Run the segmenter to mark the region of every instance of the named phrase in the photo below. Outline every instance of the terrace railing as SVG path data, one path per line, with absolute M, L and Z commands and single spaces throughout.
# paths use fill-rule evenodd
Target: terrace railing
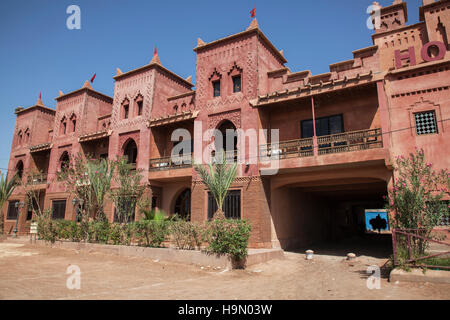
M 27 182 L 30 184 L 35 185 L 46 184 L 47 182 L 47 173 L 41 173 L 39 174 L 35 174 L 27 176 Z
M 382 133 L 382 129 L 369 129 L 367 130 L 355 131 L 317 137 L 318 151 L 318 155 L 332 154 L 346 152 L 365 150 L 383 147 Z M 260 145 L 260 157 L 279 156 L 280 159 L 309 157 L 314 156 L 314 143 L 313 138 L 307 138 L 264 145 Z
M 347 132 L 325 136 L 317 137 L 319 147 L 318 154 L 321 155 L 364 150 L 383 147 L 382 134 L 382 129 L 370 129 L 368 130 L 363 130 L 359 131 Z
M 263 145 L 260 146 L 260 157 L 268 157 L 277 156 L 281 159 L 293 158 L 304 157 L 309 157 L 314 155 L 313 148 L 313 138 L 308 138 L 304 139 L 300 139 L 271 144 Z
M 189 155 L 185 155 L 181 157 L 178 158 L 180 159 L 172 159 L 172 157 L 166 157 L 155 159 L 151 159 L 149 162 L 149 170 L 152 171 L 161 171 L 175 169 L 187 168 L 192 167 L 192 156 L 190 153 Z M 180 160 L 178 161 L 173 161 L 175 160 Z

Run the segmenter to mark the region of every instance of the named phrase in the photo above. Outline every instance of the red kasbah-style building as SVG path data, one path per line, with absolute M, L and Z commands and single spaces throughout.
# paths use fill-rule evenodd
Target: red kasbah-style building
M 95 91 L 87 80 L 81 89 L 57 97 L 56 110 L 44 106 L 41 100 L 28 109 L 18 108 L 9 166 L 10 176 L 19 171 L 23 179 L 33 169 L 46 173 L 34 183 L 41 191 L 41 205 L 52 210 L 55 218 L 75 219 L 75 208 L 62 183 L 57 181 L 56 174 L 70 157 L 79 153 L 114 160 L 124 155 L 142 171 L 148 184 L 147 193 L 154 207 L 198 221 L 207 220 L 216 209 L 214 201 L 188 161 L 180 165 L 171 162 L 172 149 L 178 144 L 170 139 L 174 130 L 184 128 L 194 138 L 189 143 L 197 150 L 203 150 L 210 144 L 201 137 L 208 130 L 268 130 L 268 134 L 258 135 L 256 156 L 245 154 L 238 166 L 238 176 L 231 189 L 224 208 L 228 217 L 246 219 L 252 224 L 251 247 L 268 248 L 276 247 L 293 248 L 327 240 L 333 241 L 360 231 L 365 209 L 384 208 L 384 196 L 394 180 L 393 163 L 396 156 L 414 152 L 415 148 L 424 148 L 427 159 L 438 169 L 449 167 L 450 93 L 450 0 L 424 0 L 420 12 L 420 23 L 408 26 L 406 2 L 395 0 L 391 6 L 381 8 L 380 27 L 372 34 L 373 46 L 353 51 L 353 59 L 332 64 L 328 73 L 313 76 L 310 71 L 291 72 L 285 65 L 288 61 L 264 34 L 255 19 L 245 31 L 208 43 L 199 40 L 195 51 L 197 55 L 197 82 L 193 91 L 192 78 L 184 79 L 162 66 L 157 51 L 149 64 L 128 72 L 117 71 L 113 98 Z M 11 234 L 15 225 L 14 201 L 26 201 L 19 187 L 4 207 L 6 232 Z M 28 233 L 31 216 L 25 207 L 19 217 L 19 233 Z M 240 136 L 226 150 L 234 155 L 244 139 Z M 114 221 L 114 205 L 109 201 L 105 210 L 110 221 Z M 266 155 L 278 155 L 279 160 L 262 160 Z M 278 128 L 279 144 L 271 132 Z M 278 168 L 274 174 L 269 168 Z

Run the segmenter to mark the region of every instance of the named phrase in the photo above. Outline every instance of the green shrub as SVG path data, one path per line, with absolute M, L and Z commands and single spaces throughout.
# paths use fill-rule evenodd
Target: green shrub
M 136 221 L 133 225 L 133 230 L 135 238 L 138 242 L 140 246 L 143 244 L 148 247 L 160 247 L 162 243 L 165 239 L 168 234 L 169 230 L 169 222 L 164 221 L 139 220 L 141 221 Z
M 237 220 L 228 220 L 218 219 L 210 222 L 209 246 L 207 251 L 220 255 L 225 254 L 229 254 L 232 259 L 239 261 L 247 257 L 248 253 L 248 245 L 251 229 L 250 224 L 245 221 Z
M 36 217 L 36 221 L 38 224 L 38 235 L 39 239 L 47 241 L 49 241 L 53 244 L 57 239 L 58 234 L 56 226 L 55 221 L 51 219 L 51 211 L 49 210 L 44 210 L 41 214 Z
M 207 237 L 207 224 L 200 224 L 181 220 L 179 221 L 175 221 L 171 223 L 169 228 L 169 232 L 177 248 L 181 250 L 195 250 L 196 248 L 200 248 L 202 244 L 206 241 Z
M 122 226 L 119 224 L 112 224 L 110 228 L 110 233 L 109 238 L 113 245 L 118 245 L 122 243 Z
M 68 225 L 69 233 L 69 240 L 75 242 L 79 242 L 83 240 L 83 235 L 81 225 L 74 221 L 70 221 L 70 224 Z
M 71 230 L 70 226 L 72 222 L 73 221 L 63 220 L 55 220 L 54 223 L 58 240 L 70 240 L 71 236 Z
M 102 243 L 104 244 L 108 243 L 108 242 L 110 235 L 110 226 L 109 222 L 107 220 L 103 221 L 93 221 L 89 223 L 89 241 L 92 242 Z

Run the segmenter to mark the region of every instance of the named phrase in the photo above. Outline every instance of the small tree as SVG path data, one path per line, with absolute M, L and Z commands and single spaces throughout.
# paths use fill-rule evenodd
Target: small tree
M 223 205 L 229 190 L 236 177 L 237 171 L 237 164 L 235 161 L 232 165 L 228 165 L 226 159 L 225 152 L 222 150 L 221 154 L 214 164 L 209 164 L 209 171 L 206 167 L 199 165 L 195 165 L 194 167 L 196 171 L 200 176 L 204 184 L 208 187 L 216 202 L 218 207 L 218 211 L 214 214 L 214 218 L 224 219 L 225 215 L 223 211 Z
M 141 185 L 142 175 L 140 170 L 134 170 L 132 165 L 128 161 L 128 160 L 125 156 L 115 163 L 116 172 L 114 179 L 117 185 L 117 189 L 110 190 L 110 196 L 114 203 L 116 208 L 116 212 L 118 220 L 126 224 L 130 221 L 131 216 L 135 213 L 135 208 L 138 201 L 142 196 L 144 191 L 144 186 Z
M 0 234 L 3 234 L 4 230 L 4 220 L 3 209 L 2 209 L 4 204 L 8 199 L 11 195 L 14 190 L 16 185 L 17 175 L 14 175 L 12 179 L 8 181 L 7 176 L 5 176 L 0 172 Z
M 34 215 L 41 216 L 43 213 L 43 208 L 41 208 L 41 201 L 42 190 L 35 187 L 35 182 L 42 181 L 42 176 L 43 178 L 44 173 L 38 170 L 32 170 L 27 174 L 26 179 L 20 179 L 20 185 L 25 193 L 26 197 L 28 210 L 31 210 Z
M 115 163 L 109 161 L 105 159 L 99 160 L 91 160 L 86 162 L 86 167 L 88 175 L 89 180 L 93 191 L 95 195 L 94 199 L 95 205 L 97 209 L 96 216 L 99 220 L 105 221 L 106 217 L 104 211 L 104 204 L 105 198 L 111 187 L 111 183 L 114 171 Z
M 81 221 L 81 226 L 84 237 L 87 241 L 89 232 L 88 227 L 89 219 L 93 213 L 96 201 L 95 198 L 95 193 L 90 182 L 87 163 L 91 160 L 85 159 L 80 153 L 79 155 L 74 156 L 69 163 L 65 165 L 57 175 L 58 180 L 63 182 L 68 192 L 69 192 L 83 204 L 79 210 Z
M 392 188 L 388 192 L 388 200 L 387 207 L 393 214 L 391 223 L 394 228 L 405 229 L 416 229 L 423 237 L 430 237 L 431 232 L 439 223 L 444 215 L 449 215 L 448 205 L 442 200 L 445 194 L 449 194 L 450 185 L 449 172 L 445 169 L 437 172 L 432 169 L 433 165 L 426 162 L 423 150 L 417 150 L 415 154 L 411 154 L 407 157 L 401 156 L 396 158 L 395 172 L 397 177 Z M 427 245 L 426 241 L 417 241 L 413 244 L 417 253 L 423 253 Z

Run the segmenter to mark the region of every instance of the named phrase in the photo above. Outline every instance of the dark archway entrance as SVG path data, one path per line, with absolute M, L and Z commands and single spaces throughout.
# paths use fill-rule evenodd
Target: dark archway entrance
M 188 221 L 190 220 L 191 210 L 191 191 L 190 189 L 186 189 L 180 194 L 176 200 L 174 209 L 174 213 L 178 215 L 181 218 Z
M 132 164 L 136 164 L 137 160 L 137 156 L 138 152 L 137 146 L 134 140 L 130 139 L 132 140 L 129 140 L 124 149 L 124 157 L 125 155 L 128 159 L 128 162 Z

